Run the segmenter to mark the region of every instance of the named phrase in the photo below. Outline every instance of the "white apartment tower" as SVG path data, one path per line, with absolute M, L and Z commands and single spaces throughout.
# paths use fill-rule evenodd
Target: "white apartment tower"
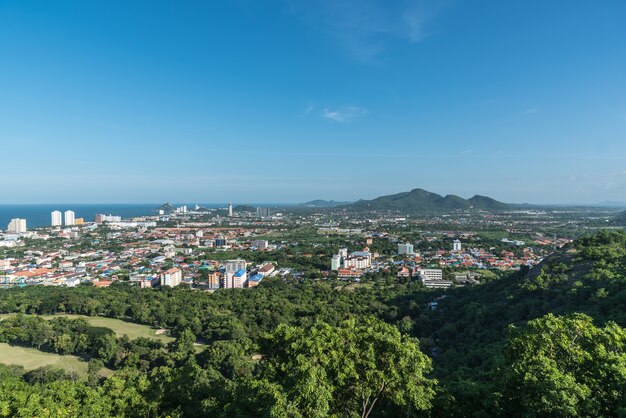
M 182 281 L 182 271 L 177 268 L 173 268 L 163 272 L 160 276 L 160 280 L 161 286 L 166 286 L 175 287 L 179 285 Z
M 398 254 L 401 255 L 407 255 L 414 254 L 414 247 L 413 245 L 409 243 L 404 243 L 406 244 L 398 244 Z
M 233 217 L 233 207 L 232 203 L 229 203 L 228 206 L 228 215 L 229 217 Z
M 246 270 L 246 261 L 242 259 L 237 259 L 235 260 L 227 260 L 225 263 L 225 274 L 233 274 L 240 270 Z
M 54 226 L 61 226 L 62 224 L 62 214 L 60 211 L 56 210 L 56 211 L 51 212 L 51 225 Z
M 462 251 L 462 245 L 461 241 L 457 239 L 453 241 L 453 251 Z
M 334 255 L 333 255 L 331 259 L 331 270 L 336 271 L 340 268 L 341 264 L 341 256 L 338 254 Z
M 69 226 L 74 225 L 75 225 L 75 212 L 71 211 L 72 210 L 67 210 L 66 212 L 65 210 L 64 217 L 65 225 Z
M 7 227 L 7 232 L 12 233 L 22 233 L 26 232 L 27 229 L 26 224 L 26 219 L 17 218 L 13 218 L 10 222 Z

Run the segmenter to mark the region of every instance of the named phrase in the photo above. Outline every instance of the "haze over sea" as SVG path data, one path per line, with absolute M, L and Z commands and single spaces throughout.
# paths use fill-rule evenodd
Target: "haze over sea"
M 47 226 L 51 226 L 51 211 L 58 210 L 62 212 L 67 210 L 71 210 L 75 212 L 76 218 L 84 218 L 85 222 L 93 222 L 96 214 L 116 215 L 124 218 L 128 218 L 156 214 L 156 209 L 163 203 L 148 203 L 144 204 L 8 204 L 0 205 L 0 229 L 5 229 L 12 218 L 22 218 L 26 219 L 28 228 Z M 226 208 L 227 203 L 197 203 L 197 204 L 206 208 Z M 171 203 L 175 208 L 186 204 L 190 211 L 195 207 L 196 203 Z M 254 206 L 269 207 L 274 206 L 279 206 L 279 204 L 251 204 Z M 237 202 L 232 204 L 236 206 Z

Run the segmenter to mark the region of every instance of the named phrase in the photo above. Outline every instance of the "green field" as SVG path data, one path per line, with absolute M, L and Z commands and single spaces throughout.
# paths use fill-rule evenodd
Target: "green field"
M 27 348 L 16 346 L 12 346 L 5 343 L 0 343 L 0 363 L 8 365 L 15 365 L 22 366 L 28 371 L 45 366 L 50 366 L 63 369 L 69 372 L 74 372 L 81 376 L 85 376 L 87 371 L 88 363 L 73 355 L 61 355 L 40 351 L 34 348 Z
M 157 334 L 158 331 L 146 325 L 137 324 L 114 318 L 85 316 L 81 315 L 67 314 L 59 314 L 57 315 L 44 315 L 43 318 L 48 319 L 56 317 L 77 318 L 85 318 L 92 326 L 105 327 L 110 329 L 120 336 L 126 335 L 131 339 L 142 337 L 157 339 L 165 343 L 173 342 L 175 339 L 163 333 Z M 0 320 L 13 315 L 16 314 L 0 314 Z

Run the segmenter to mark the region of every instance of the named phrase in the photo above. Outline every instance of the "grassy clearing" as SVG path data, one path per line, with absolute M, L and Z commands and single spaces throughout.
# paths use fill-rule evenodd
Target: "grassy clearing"
M 21 366 L 28 371 L 41 367 L 50 366 L 66 370 L 68 372 L 73 372 L 82 377 L 86 376 L 88 363 L 73 355 L 61 355 L 40 351 L 34 348 L 29 348 L 14 346 L 4 343 L 0 343 L 0 363 L 8 365 L 16 365 Z
M 103 317 L 94 317 L 70 314 L 60 314 L 56 315 L 44 315 L 43 318 L 48 319 L 56 317 L 63 317 L 75 319 L 78 318 L 85 318 L 92 326 L 105 327 L 110 329 L 120 336 L 126 335 L 131 339 L 142 337 L 156 339 L 166 343 L 174 341 L 174 338 L 162 333 L 157 332 L 159 331 L 148 326 L 125 321 L 119 319 Z M 12 315 L 16 314 L 0 314 L 0 320 Z

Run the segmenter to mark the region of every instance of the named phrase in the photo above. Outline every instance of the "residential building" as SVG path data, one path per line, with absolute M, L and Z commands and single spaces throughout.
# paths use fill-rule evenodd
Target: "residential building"
M 398 244 L 398 254 L 401 255 L 410 255 L 414 254 L 414 247 L 412 244 L 408 243 L 403 243 L 405 244 Z
M 462 244 L 460 240 L 457 239 L 453 241 L 453 251 L 462 251 Z
M 227 260 L 224 265 L 226 274 L 233 274 L 238 271 L 243 269 L 244 270 L 246 269 L 247 265 L 246 266 L 246 261 L 242 259 L 237 259 L 235 260 Z
M 260 274 L 266 277 L 270 275 L 275 272 L 275 267 L 273 264 L 269 263 L 264 263 L 266 264 L 261 265 L 259 269 L 258 270 L 258 274 Z
M 247 280 L 247 273 L 245 269 L 241 269 L 233 274 L 232 277 L 232 288 L 243 288 L 244 284 Z
M 435 288 L 448 288 L 452 286 L 454 282 L 447 280 L 443 280 L 443 271 L 439 269 L 419 269 L 417 272 L 421 281 L 426 287 Z
M 264 277 L 262 274 L 256 274 L 249 278 L 247 282 L 247 287 L 251 288 L 252 287 L 256 287 Z
M 27 227 L 26 220 L 27 219 L 15 218 L 10 221 L 10 222 L 7 227 L 7 232 L 10 233 L 23 233 L 27 231 Z
M 426 278 L 430 280 L 443 280 L 443 271 L 440 269 L 418 269 L 417 274 Z
M 210 272 L 207 277 L 208 283 L 208 287 L 211 289 L 216 289 L 220 287 L 220 282 L 222 278 L 222 276 L 220 272 L 214 271 L 215 272 Z
M 338 271 L 341 266 L 341 258 L 339 254 L 335 254 L 337 255 L 333 255 L 331 259 L 331 270 L 336 271 Z
M 161 286 L 168 286 L 173 287 L 177 286 L 181 283 L 182 279 L 182 271 L 177 268 L 173 268 L 163 272 L 160 276 L 160 280 Z
M 331 270 L 339 270 L 340 268 L 347 269 L 363 269 L 367 268 L 371 266 L 371 262 L 372 256 L 370 252 L 366 251 L 358 251 L 352 252 L 348 257 L 347 250 L 344 248 L 339 250 L 339 253 L 331 258 Z
M 75 212 L 71 211 L 72 210 L 67 210 L 66 212 L 65 210 L 64 217 L 65 225 L 70 226 L 76 225 L 75 224 Z
M 233 207 L 232 203 L 229 203 L 228 206 L 228 217 L 233 217 Z
M 108 215 L 101 214 L 97 214 L 95 217 L 95 223 L 112 222 L 121 222 L 122 220 L 121 216 L 114 216 L 110 214 Z
M 271 214 L 270 208 L 265 208 L 259 207 L 256 209 L 256 213 L 258 217 L 269 217 Z
M 53 227 L 56 226 L 61 226 L 62 224 L 62 214 L 60 211 L 56 210 L 52 212 L 51 213 L 51 224 Z

